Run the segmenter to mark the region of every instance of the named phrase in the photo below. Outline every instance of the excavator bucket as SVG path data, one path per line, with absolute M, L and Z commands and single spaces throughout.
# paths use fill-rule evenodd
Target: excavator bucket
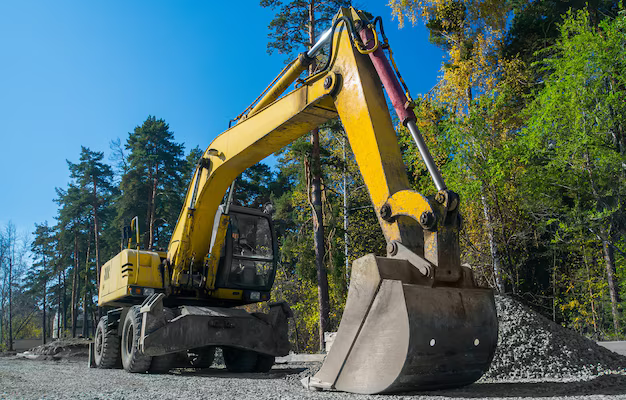
M 481 377 L 489 367 L 496 347 L 498 327 L 493 292 L 489 289 L 471 287 L 432 287 L 420 272 L 406 260 L 375 256 L 371 254 L 354 261 L 347 302 L 337 335 L 321 369 L 314 377 L 305 379 L 304 384 L 313 389 L 327 389 L 366 394 L 397 392 L 457 387 L 472 383 Z

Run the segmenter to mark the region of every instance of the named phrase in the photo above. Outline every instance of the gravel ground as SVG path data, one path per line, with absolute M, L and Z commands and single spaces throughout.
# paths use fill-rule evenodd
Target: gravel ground
M 56 361 L 38 361 L 10 358 L 0 358 L 0 399 L 149 399 L 153 400 L 170 399 L 362 399 L 424 399 L 441 400 L 450 399 L 501 398 L 511 399 L 520 398 L 563 399 L 626 399 L 626 375 L 604 375 L 589 381 L 572 381 L 548 382 L 528 381 L 478 383 L 462 389 L 406 394 L 399 396 L 366 396 L 335 392 L 312 392 L 301 387 L 298 378 L 306 373 L 307 365 L 295 365 L 277 366 L 268 374 L 232 374 L 218 368 L 198 371 L 188 370 L 178 370 L 166 375 L 130 374 L 122 370 L 103 370 L 87 368 L 86 362 Z
M 165 375 L 129 374 L 122 370 L 101 370 L 88 368 L 84 357 L 86 341 L 73 341 L 53 343 L 32 350 L 39 360 L 35 361 L 18 356 L 0 357 L 0 399 L 181 399 L 386 399 L 431 399 L 435 400 L 488 398 L 587 399 L 626 399 L 626 358 L 610 351 L 573 332 L 555 324 L 510 298 L 497 296 L 496 302 L 500 326 L 498 347 L 490 371 L 477 383 L 461 389 L 403 394 L 399 396 L 366 396 L 336 392 L 312 392 L 303 388 L 299 379 L 315 374 L 321 363 L 276 365 L 268 374 L 233 374 L 226 371 L 222 365 L 207 370 L 177 369 Z M 220 364 L 218 353 L 215 361 Z

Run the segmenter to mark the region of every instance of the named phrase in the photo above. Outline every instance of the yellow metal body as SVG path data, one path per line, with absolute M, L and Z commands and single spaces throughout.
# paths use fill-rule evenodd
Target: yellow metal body
M 206 288 L 210 290 L 215 289 L 215 280 L 216 282 L 218 264 L 220 259 L 222 247 L 225 241 L 226 234 L 230 220 L 230 216 L 222 214 L 220 217 L 220 222 L 217 230 L 216 237 L 214 241 L 213 248 L 207 261 L 209 275 L 206 282 Z M 220 292 L 215 293 L 217 298 L 226 298 L 220 295 Z
M 271 91 L 271 95 L 266 95 L 260 106 L 255 107 L 248 117 L 216 138 L 204 153 L 208 167 L 197 169 L 189 189 L 167 253 L 167 260 L 172 269 L 172 287 L 181 284 L 181 275 L 193 263 L 201 263 L 208 254 L 216 211 L 232 181 L 246 169 L 332 118 L 340 117 L 377 213 L 392 196 L 395 202 L 400 202 L 411 218 L 396 218 L 392 221 L 380 220 L 386 239 L 399 241 L 423 255 L 423 240 L 419 240 L 422 230 L 418 222 L 421 212 L 432 210 L 428 200 L 419 193 L 411 191 L 392 122 L 387 106 L 381 83 L 369 59 L 356 49 L 346 30 L 337 29 L 333 38 L 333 52 L 330 66 L 325 72 L 315 75 L 304 81 L 300 87 L 278 99 L 279 91 Z M 297 61 L 276 85 L 284 89 L 303 70 Z M 353 10 L 343 9 L 339 14 L 356 19 Z
M 132 297 L 134 294 L 130 292 L 133 286 L 144 288 L 163 289 L 163 281 L 159 266 L 161 263 L 161 257 L 158 252 L 154 252 L 130 249 L 125 249 L 102 266 L 100 283 L 98 304 L 102 306 L 106 305 L 117 306 L 127 305 L 128 304 L 120 301 L 127 297 Z
M 201 271 L 207 265 L 203 296 L 220 299 L 231 291 L 221 291 L 215 285 L 220 250 L 227 226 L 227 220 L 223 221 L 214 241 L 212 237 L 216 212 L 228 188 L 240 173 L 328 120 L 340 117 L 377 214 L 386 240 L 400 242 L 420 256 L 428 258 L 424 251 L 424 232 L 418 221 L 423 212 L 433 210 L 428 199 L 411 190 L 380 80 L 368 56 L 360 53 L 341 22 L 335 31 L 330 65 L 326 70 L 303 81 L 299 87 L 289 93 L 279 97 L 306 67 L 301 58 L 295 61 L 255 107 L 236 125 L 218 136 L 205 151 L 187 192 L 184 204 L 168 247 L 164 280 L 167 293 L 174 294 L 188 283 L 185 277 L 190 270 Z M 380 208 L 390 204 L 399 207 L 401 216 L 386 220 L 380 217 Z M 122 285 L 101 296 L 101 304 L 114 300 L 126 290 Z M 360 17 L 353 9 L 343 9 L 337 14 L 355 21 Z M 221 244 L 213 246 L 213 254 L 208 253 L 211 241 Z

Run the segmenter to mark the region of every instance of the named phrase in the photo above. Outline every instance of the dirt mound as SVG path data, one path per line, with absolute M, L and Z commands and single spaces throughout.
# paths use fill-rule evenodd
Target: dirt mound
M 496 295 L 496 302 L 499 324 L 498 346 L 491 366 L 484 378 L 503 379 L 535 378 L 574 379 L 587 379 L 599 374 L 613 373 L 626 374 L 626 358 L 603 347 L 575 332 L 558 325 L 510 298 Z
M 73 338 L 65 338 L 63 339 L 59 339 L 49 343 L 31 349 L 28 353 L 39 356 L 54 356 L 54 358 L 79 358 L 88 357 L 88 347 L 91 342 L 91 339 Z

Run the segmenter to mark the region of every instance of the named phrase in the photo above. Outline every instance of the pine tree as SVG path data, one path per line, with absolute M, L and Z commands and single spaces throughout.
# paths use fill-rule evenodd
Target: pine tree
M 71 265 L 71 275 L 72 279 L 70 307 L 70 316 L 72 337 L 76 337 L 77 311 L 77 306 L 79 297 L 80 285 L 79 277 L 80 271 L 79 243 L 83 243 L 84 237 L 88 232 L 88 228 L 91 218 L 91 206 L 89 202 L 89 193 L 70 183 L 67 190 L 57 189 L 57 198 L 55 201 L 59 204 L 60 208 L 58 212 L 56 229 L 60 232 L 59 237 L 60 267 L 60 272 L 63 276 L 64 281 L 63 286 L 65 289 L 65 273 L 67 266 Z M 62 309 L 66 310 L 66 304 L 64 304 Z M 65 315 L 63 319 L 64 325 L 66 322 Z
M 42 299 L 42 343 L 45 344 L 48 332 L 47 327 L 47 300 L 49 296 L 48 287 L 51 280 L 54 276 L 54 265 L 53 261 L 55 256 L 55 234 L 53 230 L 46 221 L 42 224 L 35 224 L 34 239 L 31 245 L 31 251 L 34 257 L 30 272 L 27 276 L 25 284 L 26 289 Z
M 116 225 L 120 228 L 135 216 L 145 216 L 144 244 L 145 248 L 166 247 L 168 241 L 177 220 L 182 204 L 182 195 L 180 191 L 180 183 L 183 179 L 185 168 L 185 161 L 183 157 L 183 145 L 176 143 L 168 125 L 164 120 L 149 116 L 141 126 L 137 126 L 129 136 L 125 146 L 129 152 L 127 160 L 128 169 L 122 178 L 120 186 L 122 193 L 116 204 L 117 212 L 117 218 Z
M 243 172 L 236 180 L 235 185 L 235 190 L 233 199 L 235 203 L 239 204 L 246 207 L 255 208 L 259 209 L 270 202 L 273 178 L 273 174 L 269 166 L 263 163 L 257 163 Z
M 93 227 L 94 235 L 94 245 L 96 264 L 96 279 L 97 285 L 99 285 L 101 264 L 100 255 L 100 233 L 102 228 L 101 221 L 106 208 L 109 204 L 116 190 L 113 184 L 113 172 L 110 166 L 102 162 L 104 156 L 103 152 L 96 152 L 92 151 L 88 148 L 81 146 L 80 163 L 74 164 L 68 161 L 71 178 L 75 180 L 75 184 L 83 190 L 91 209 L 92 216 L 91 223 Z

